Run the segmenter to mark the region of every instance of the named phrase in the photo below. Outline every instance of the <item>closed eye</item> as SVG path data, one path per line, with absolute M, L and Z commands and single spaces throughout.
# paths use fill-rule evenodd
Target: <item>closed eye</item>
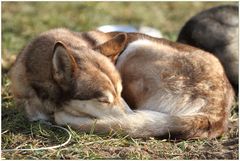
M 109 104 L 111 103 L 107 97 L 101 97 L 97 99 L 99 102 Z
M 103 94 L 105 94 L 97 99 L 97 100 L 102 103 L 105 103 L 110 104 L 114 102 L 114 98 L 112 93 L 109 91 L 104 91 Z

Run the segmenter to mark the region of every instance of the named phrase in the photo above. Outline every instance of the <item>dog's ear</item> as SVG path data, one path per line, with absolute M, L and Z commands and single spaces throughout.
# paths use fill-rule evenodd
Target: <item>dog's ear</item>
M 95 47 L 94 50 L 98 51 L 104 55 L 108 57 L 109 57 L 114 63 L 116 59 L 118 55 L 118 53 L 119 55 L 126 46 L 127 44 L 127 34 L 125 33 L 120 33 L 118 34 L 111 39 L 106 42 Z
M 75 68 L 76 68 L 76 63 L 73 57 L 70 53 L 66 46 L 61 42 L 57 42 L 54 47 L 53 52 L 52 64 L 53 66 L 53 77 L 56 81 L 63 89 L 64 90 L 68 90 L 69 84 L 71 82 L 73 73 Z

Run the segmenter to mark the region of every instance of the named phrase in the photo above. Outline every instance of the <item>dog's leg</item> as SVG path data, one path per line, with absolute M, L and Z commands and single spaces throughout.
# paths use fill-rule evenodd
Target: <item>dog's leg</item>
M 30 121 L 46 120 L 50 120 L 50 117 L 44 109 L 43 105 L 40 100 L 36 97 L 32 97 L 34 98 L 27 99 L 24 101 L 26 113 L 27 113 L 27 116 Z

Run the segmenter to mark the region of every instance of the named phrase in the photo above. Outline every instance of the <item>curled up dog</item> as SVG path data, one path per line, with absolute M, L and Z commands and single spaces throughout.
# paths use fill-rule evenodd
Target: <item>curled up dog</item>
M 124 111 L 120 94 L 122 89 L 120 76 L 112 63 L 104 56 L 92 48 L 95 47 L 101 47 L 95 44 L 101 43 L 102 42 L 87 41 L 91 35 L 98 34 L 98 32 L 85 33 L 81 35 L 64 29 L 56 29 L 42 34 L 27 45 L 18 56 L 10 74 L 12 83 L 12 91 L 17 101 L 24 104 L 28 118 L 33 121 L 38 120 L 50 120 L 52 117 L 54 112 L 65 109 L 67 111 L 75 115 L 88 115 L 74 111 L 74 108 L 63 108 L 66 107 L 73 106 L 81 100 L 84 105 L 89 99 L 91 104 L 103 110 L 108 108 L 109 115 L 112 113 L 120 114 L 125 112 Z M 125 34 L 121 34 L 110 41 L 114 42 L 115 41 L 125 41 Z M 115 51 L 106 51 L 109 52 L 120 52 L 122 46 L 116 46 Z M 115 105 L 119 108 L 114 108 Z
M 195 138 L 211 138 L 219 136 L 227 129 L 228 116 L 234 97 L 234 93 L 231 86 L 219 61 L 212 55 L 199 49 L 162 39 L 153 38 L 142 34 L 132 33 L 104 33 L 97 31 L 82 33 L 77 33 L 62 29 L 57 29 L 42 34 L 30 43 L 19 55 L 11 72 L 12 90 L 15 97 L 25 104 L 26 111 L 30 120 L 49 119 L 53 118 L 57 124 L 63 125 L 67 124 L 81 131 L 89 132 L 94 125 L 94 132 L 107 133 L 113 130 L 122 132 L 133 137 L 167 137 L 184 139 Z M 127 103 L 123 102 L 122 96 Z

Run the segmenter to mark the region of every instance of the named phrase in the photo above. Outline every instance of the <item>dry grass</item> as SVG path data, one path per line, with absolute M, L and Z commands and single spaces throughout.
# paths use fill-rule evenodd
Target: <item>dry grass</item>
M 6 74 L 16 55 L 24 45 L 41 32 L 58 27 L 65 27 L 77 31 L 83 31 L 93 29 L 98 26 L 108 24 L 128 24 L 136 26 L 145 25 L 160 29 L 165 37 L 170 39 L 175 40 L 180 29 L 186 20 L 196 13 L 204 9 L 224 3 L 188 2 L 177 2 L 173 3 L 165 2 L 130 2 L 126 3 L 118 2 L 81 2 L 68 3 L 46 2 L 30 2 L 26 3 L 10 2 L 2 2 L 2 90 L 2 149 L 23 148 L 34 148 L 54 145 L 62 143 L 67 139 L 68 135 L 64 131 L 44 125 L 38 122 L 31 123 L 27 120 L 21 107 L 16 107 L 15 103 L 9 91 L 10 82 Z M 2 159 L 238 159 L 238 155 L 239 151 L 238 146 L 238 102 L 233 108 L 228 132 L 220 138 L 211 140 L 195 140 L 179 141 L 159 140 L 152 138 L 146 140 L 142 139 L 135 139 L 115 133 L 102 136 L 91 134 L 79 133 L 69 128 L 73 137 L 68 145 L 62 148 L 45 151 L 26 151 L 4 152 L 1 155 Z

